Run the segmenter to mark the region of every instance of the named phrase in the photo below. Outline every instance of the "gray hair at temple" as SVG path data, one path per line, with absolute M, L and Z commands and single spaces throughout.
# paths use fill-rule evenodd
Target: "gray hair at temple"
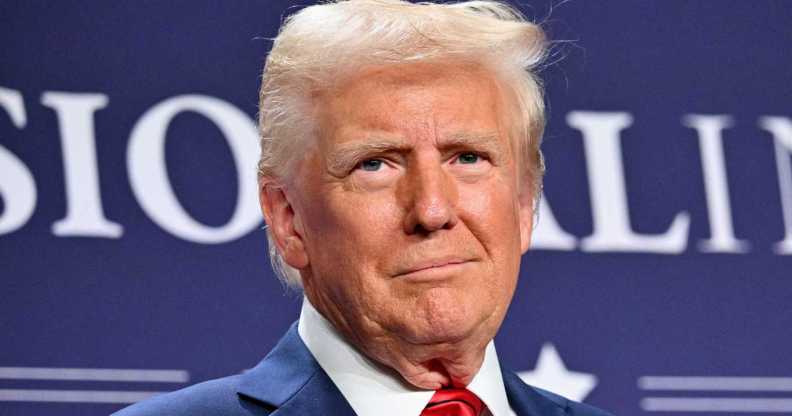
M 259 123 L 261 156 L 258 166 L 259 186 L 283 186 L 311 146 L 317 133 L 312 115 L 313 96 L 358 73 L 362 67 L 413 62 L 458 61 L 480 65 L 491 71 L 511 98 L 514 115 L 511 119 L 511 139 L 517 154 L 522 177 L 529 181 L 534 200 L 538 201 L 544 169 L 539 147 L 545 123 L 543 94 L 541 84 L 535 73 L 546 56 L 546 37 L 538 25 L 528 21 L 513 7 L 497 1 L 471 1 L 456 3 L 412 3 L 401 0 L 338 0 L 304 8 L 287 18 L 283 24 L 266 61 L 259 98 Z M 267 230 L 271 262 L 280 279 L 291 287 L 301 287 L 300 273 L 284 262 L 269 231 Z

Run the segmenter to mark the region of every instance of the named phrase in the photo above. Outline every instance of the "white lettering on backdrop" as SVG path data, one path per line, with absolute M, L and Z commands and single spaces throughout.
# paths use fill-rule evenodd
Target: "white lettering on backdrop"
M 545 197 L 543 195 L 539 202 L 539 207 L 538 220 L 532 236 L 531 248 L 536 249 L 572 251 L 577 245 L 577 239 L 572 235 L 563 230 L 558 223 Z
M 250 118 L 235 107 L 216 98 L 197 95 L 184 95 L 165 100 L 148 110 L 132 128 L 127 154 L 128 171 L 133 192 L 147 215 L 162 228 L 174 235 L 190 241 L 202 243 L 223 243 L 242 237 L 263 221 L 258 211 L 257 182 L 255 167 L 258 159 L 257 132 Z M 218 227 L 209 227 L 193 219 L 184 209 L 177 199 L 168 178 L 165 160 L 165 135 L 168 126 L 175 115 L 185 111 L 191 111 L 205 116 L 219 128 L 230 147 L 236 166 L 238 177 L 238 188 L 235 212 L 225 225 Z
M 164 100 L 146 111 L 131 129 L 127 150 L 127 170 L 134 195 L 148 217 L 165 231 L 179 238 L 196 243 L 217 244 L 234 240 L 245 235 L 262 222 L 258 211 L 255 168 L 258 155 L 256 127 L 250 117 L 229 103 L 210 96 L 183 95 Z M 669 254 L 681 253 L 687 247 L 690 215 L 684 211 L 676 214 L 665 232 L 658 234 L 640 234 L 632 228 L 626 190 L 621 145 L 621 133 L 633 123 L 632 115 L 626 112 L 571 111 L 566 118 L 567 124 L 582 135 L 591 199 L 593 234 L 579 240 L 561 227 L 545 197 L 539 203 L 539 222 L 534 235 L 534 249 L 571 251 L 578 247 L 587 252 L 639 252 Z M 183 112 L 192 112 L 207 118 L 217 126 L 230 148 L 238 177 L 238 193 L 234 212 L 225 225 L 214 227 L 203 224 L 191 217 L 178 200 L 168 177 L 164 150 L 167 129 L 174 117 Z M 109 100 L 105 94 L 58 92 L 42 93 L 41 103 L 56 113 L 62 147 L 67 211 L 65 217 L 53 223 L 52 232 L 59 237 L 79 236 L 83 237 L 120 238 L 124 232 L 121 224 L 107 219 L 104 212 L 100 190 L 95 138 L 94 113 L 108 106 Z M 682 117 L 682 125 L 696 130 L 699 143 L 711 238 L 699 242 L 698 247 L 702 252 L 745 253 L 749 248 L 749 242 L 736 238 L 733 225 L 726 164 L 723 151 L 722 134 L 735 123 L 731 116 L 689 114 Z M 0 235 L 16 231 L 27 223 L 36 208 L 37 194 L 35 179 L 24 162 L 5 147 L 0 146 L 0 195 L 4 208 L 0 215 Z M 792 120 L 784 117 L 761 117 L 758 125 L 773 135 L 786 237 L 774 247 L 778 254 L 792 254 L 792 167 L 788 161 L 792 150 Z M 0 105 L 16 129 L 24 129 L 27 123 L 23 97 L 19 91 L 0 87 Z
M 774 138 L 775 152 L 783 216 L 785 227 L 785 239 L 775 245 L 775 251 L 779 254 L 792 254 L 792 170 L 789 163 L 789 153 L 792 152 L 792 122 L 789 118 L 774 116 L 760 117 L 759 126 L 772 134 Z
M 698 134 L 710 227 L 711 238 L 700 242 L 699 247 L 703 252 L 711 252 L 738 253 L 747 252 L 750 246 L 746 241 L 737 239 L 734 234 L 728 184 L 728 178 L 725 166 L 722 139 L 722 131 L 734 124 L 732 118 L 724 115 L 696 115 L 690 114 L 682 118 L 683 125 L 695 129 Z
M 75 236 L 117 238 L 121 237 L 123 230 L 122 226 L 105 218 L 100 193 L 96 151 L 93 113 L 108 106 L 108 96 L 101 94 L 88 94 L 53 92 L 45 92 L 41 99 L 42 104 L 54 110 L 58 119 L 65 179 L 67 208 L 66 217 L 53 224 L 52 231 L 57 236 Z
M 646 252 L 674 254 L 684 251 L 687 243 L 690 218 L 688 213 L 682 212 L 677 214 L 667 232 L 657 235 L 638 234 L 632 230 L 628 208 L 621 149 L 620 132 L 632 124 L 632 115 L 622 112 L 596 112 L 574 111 L 567 115 L 567 124 L 579 130 L 582 134 L 584 146 L 592 206 L 594 233 L 590 236 L 581 240 L 581 250 L 591 252 L 615 251 L 624 252 Z
M 0 194 L 5 206 L 3 211 L 0 215 L 0 235 L 10 233 L 24 226 L 32 215 L 35 209 L 37 196 L 36 185 L 32 174 L 22 161 L 4 147 L 0 146 Z M 20 92 L 0 87 L 0 105 L 8 115 L 13 125 L 20 130 L 26 126 L 26 115 L 23 98 Z

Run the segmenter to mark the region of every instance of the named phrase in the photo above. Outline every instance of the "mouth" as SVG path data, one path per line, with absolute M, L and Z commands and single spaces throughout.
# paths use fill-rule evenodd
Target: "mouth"
M 438 258 L 426 260 L 413 264 L 400 270 L 394 277 L 403 279 L 420 280 L 433 280 L 447 277 L 451 274 L 458 271 L 474 261 L 474 260 L 455 257 L 447 257 L 445 258 Z

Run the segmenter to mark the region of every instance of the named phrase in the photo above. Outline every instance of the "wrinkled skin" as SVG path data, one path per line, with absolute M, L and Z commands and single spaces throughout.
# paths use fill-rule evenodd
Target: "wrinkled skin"
M 486 346 L 500 327 L 515 289 L 521 256 L 528 248 L 532 223 L 532 196 L 518 176 L 516 152 L 508 137 L 509 115 L 506 95 L 488 71 L 470 65 L 414 63 L 394 66 L 370 68 L 315 98 L 319 124 L 317 142 L 308 150 L 295 175 L 282 187 L 262 186 L 261 199 L 265 216 L 285 261 L 301 272 L 305 294 L 318 311 L 366 356 L 397 371 L 409 384 L 426 389 L 467 385 L 480 368 Z

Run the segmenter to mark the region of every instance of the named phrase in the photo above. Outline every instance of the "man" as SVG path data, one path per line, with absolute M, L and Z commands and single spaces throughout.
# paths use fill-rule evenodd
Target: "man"
M 600 411 L 525 385 L 512 372 L 502 371 L 492 341 L 507 311 L 516 284 L 521 255 L 528 250 L 543 168 L 538 147 L 544 123 L 541 90 L 531 71 L 543 58 L 545 42 L 540 29 L 503 4 L 479 1 L 456 4 L 413 4 L 398 0 L 346 0 L 306 8 L 286 20 L 267 60 L 260 97 L 261 157 L 259 176 L 261 205 L 267 224 L 273 265 L 287 282 L 304 290 L 305 298 L 300 320 L 258 366 L 242 374 L 205 383 L 132 406 L 119 415 L 487 415 L 605 415 Z

